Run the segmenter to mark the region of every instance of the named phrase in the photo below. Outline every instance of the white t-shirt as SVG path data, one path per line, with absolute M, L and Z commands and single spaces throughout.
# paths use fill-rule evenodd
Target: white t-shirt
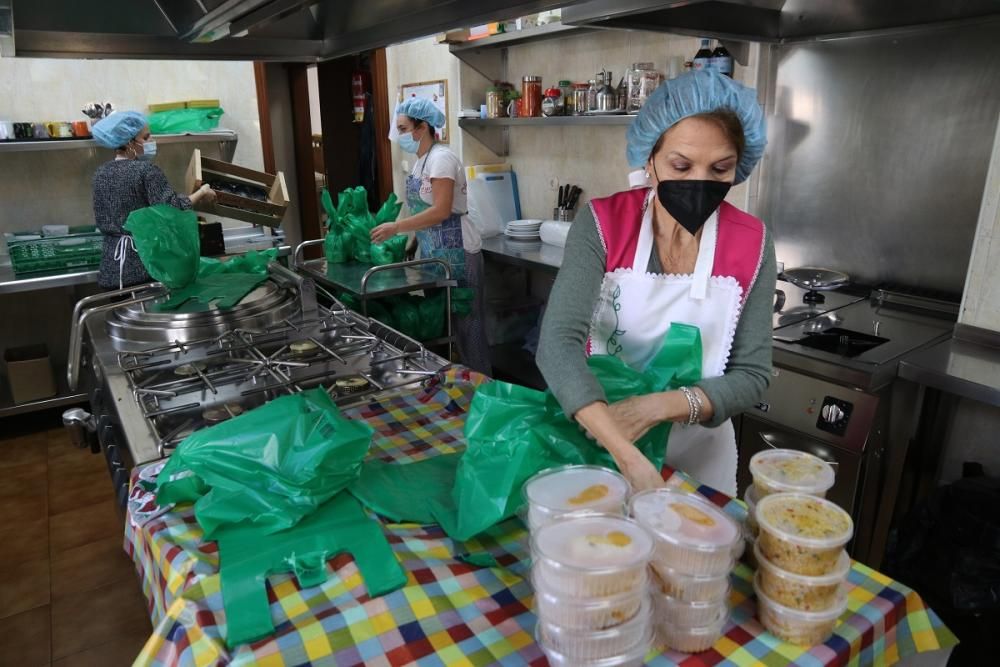
M 475 253 L 481 250 L 481 236 L 468 218 L 467 183 L 464 167 L 458 157 L 449 148 L 435 143 L 426 155 L 416 160 L 410 174 L 421 178 L 420 198 L 429 205 L 433 205 L 432 178 L 445 178 L 454 180 L 452 213 L 461 214 L 463 245 L 466 252 Z

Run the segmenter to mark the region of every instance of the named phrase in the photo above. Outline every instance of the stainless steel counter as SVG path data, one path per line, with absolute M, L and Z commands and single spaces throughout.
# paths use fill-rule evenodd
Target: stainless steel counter
M 560 268 L 563 260 L 564 248 L 536 241 L 517 241 L 501 235 L 482 240 L 482 248 L 483 252 L 500 261 L 514 265 L 556 271 Z
M 1000 348 L 978 342 L 955 337 L 941 342 L 917 353 L 900 363 L 899 368 L 900 377 L 931 388 L 987 404 L 1000 407 Z
M 17 276 L 10 265 L 0 265 L 0 295 L 65 287 L 70 286 L 96 283 L 98 275 L 97 269 L 90 270 L 61 272 L 43 272 Z M 229 252 L 225 257 L 242 254 L 252 250 L 266 250 L 273 246 L 269 243 L 252 243 L 231 247 Z M 290 246 L 280 246 L 279 251 L 279 256 L 285 256 L 290 255 Z

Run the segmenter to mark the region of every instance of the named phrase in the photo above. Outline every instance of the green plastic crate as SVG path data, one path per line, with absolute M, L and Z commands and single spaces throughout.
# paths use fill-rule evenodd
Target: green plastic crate
M 6 240 L 13 270 L 17 274 L 63 270 L 91 268 L 100 264 L 103 247 L 103 236 L 98 232 L 90 232 L 62 236 L 44 237 L 40 239 L 24 240 Z

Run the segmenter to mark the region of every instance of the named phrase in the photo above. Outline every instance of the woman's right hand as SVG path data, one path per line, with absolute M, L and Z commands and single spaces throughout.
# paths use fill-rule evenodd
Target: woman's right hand
M 189 196 L 193 205 L 205 207 L 214 205 L 217 199 L 215 191 L 211 189 L 208 184 L 204 184 Z
M 607 450 L 614 460 L 620 471 L 637 491 L 664 486 L 664 482 L 659 472 L 638 448 L 624 434 L 607 404 L 600 402 L 587 405 L 575 414 L 575 418 L 592 437 Z

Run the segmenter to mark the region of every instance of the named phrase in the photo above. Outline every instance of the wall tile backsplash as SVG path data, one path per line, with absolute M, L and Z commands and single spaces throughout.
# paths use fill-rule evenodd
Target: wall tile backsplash
M 1000 332 L 1000 245 L 1000 123 L 994 141 L 972 253 L 970 260 L 959 321 L 964 324 L 994 331 Z

